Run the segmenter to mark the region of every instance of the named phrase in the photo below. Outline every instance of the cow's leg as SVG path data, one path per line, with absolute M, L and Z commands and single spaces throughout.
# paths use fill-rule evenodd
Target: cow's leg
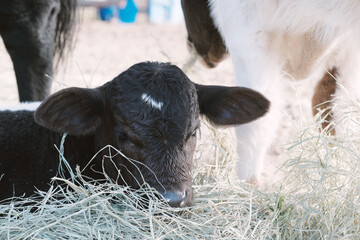
M 322 129 L 328 129 L 329 134 L 335 135 L 335 128 L 328 125 L 332 123 L 333 118 L 332 107 L 332 101 L 334 97 L 336 88 L 336 81 L 337 71 L 335 67 L 330 71 L 325 73 L 321 80 L 318 83 L 315 89 L 314 94 L 312 100 L 312 107 L 314 117 L 319 111 L 321 115 L 322 123 Z
M 238 153 L 239 157 L 238 166 L 238 174 L 239 178 L 255 183 L 260 180 L 265 155 L 274 137 L 280 121 L 282 98 L 281 94 L 282 82 L 282 65 L 278 51 L 279 43 L 283 39 L 276 34 L 263 31 L 261 24 L 257 18 L 262 15 L 245 11 L 258 11 L 254 8 L 232 7 L 239 10 L 243 9 L 245 12 L 239 12 L 232 11 L 222 5 L 222 1 L 212 1 L 212 15 L 216 16 L 215 21 L 227 46 L 233 61 L 237 84 L 260 92 L 266 96 L 271 102 L 270 110 L 263 118 L 247 124 L 236 127 L 236 133 L 238 141 Z M 237 6 L 242 3 L 236 1 L 232 1 L 233 5 Z
M 275 32 L 268 32 L 263 29 L 262 23 L 261 4 L 251 1 L 222 1 L 211 1 L 211 13 L 228 49 L 233 61 L 237 84 L 243 86 L 251 88 L 264 94 L 271 101 L 270 111 L 262 118 L 253 122 L 237 127 L 236 132 L 238 140 L 238 175 L 240 179 L 245 179 L 251 182 L 255 183 L 260 179 L 265 155 L 270 145 L 273 140 L 280 121 L 282 98 L 281 94 L 282 80 L 282 64 L 278 49 L 281 45 L 282 37 Z
M 245 179 L 252 183 L 256 183 L 260 181 L 266 154 L 270 146 L 273 141 L 280 122 L 281 110 L 283 106 L 282 92 L 283 82 L 282 84 L 283 77 L 281 71 L 281 65 L 279 61 L 279 57 L 276 52 L 272 52 L 272 47 L 268 45 L 270 36 L 266 34 L 262 35 L 253 35 L 249 34 L 255 38 L 248 37 L 242 41 L 240 45 L 234 46 L 233 52 L 231 47 L 229 47 L 231 53 L 235 53 L 232 57 L 236 75 L 237 84 L 241 86 L 245 86 L 261 92 L 270 100 L 271 104 L 269 112 L 262 118 L 250 123 L 236 127 L 236 133 L 238 142 L 237 149 L 239 158 L 238 165 L 238 175 L 240 179 Z M 252 52 L 243 51 L 243 49 L 248 49 Z
M 32 41 L 30 34 L 17 30 L 16 33 L 8 34 L 3 35 L 5 45 L 12 59 L 17 81 L 20 102 L 29 101 L 36 101 L 43 100 L 50 92 L 51 83 L 50 78 L 53 74 L 52 67 L 52 60 L 53 56 L 50 52 L 46 53 L 41 53 L 41 44 Z M 19 39 L 14 41 L 17 37 Z
M 36 101 L 44 99 L 50 93 L 51 80 L 53 72 L 54 42 L 55 37 L 56 21 L 60 6 L 59 1 L 37 1 L 36 4 L 31 1 L 17 1 L 17 5 L 23 5 L 24 8 L 10 8 L 13 3 L 9 4 L 9 13 L 1 18 L 3 22 L 0 33 L 2 37 L 7 50 L 11 56 L 17 80 L 20 101 Z
M 252 183 L 256 183 L 261 180 L 261 175 L 264 169 L 263 168 L 266 154 L 275 137 L 280 121 L 282 105 L 282 98 L 281 89 L 277 89 L 276 83 L 271 89 L 252 88 L 261 92 L 270 100 L 271 104 L 269 112 L 262 118 L 250 123 L 236 127 L 236 133 L 238 142 L 237 144 L 237 148 L 239 159 L 237 168 L 239 178 Z M 274 75 L 270 75 L 268 76 L 274 77 Z

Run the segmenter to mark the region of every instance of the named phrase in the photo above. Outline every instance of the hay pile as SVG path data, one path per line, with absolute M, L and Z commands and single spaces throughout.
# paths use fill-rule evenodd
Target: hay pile
M 31 199 L 18 199 L 10 204 L 0 204 L 0 239 L 168 239 L 360 239 L 360 129 L 359 125 L 360 105 L 352 101 L 351 108 L 341 108 L 347 110 L 338 121 L 338 128 L 342 129 L 335 138 L 317 130 L 321 123 L 305 128 L 295 143 L 289 146 L 289 150 L 293 157 L 283 166 L 289 174 L 273 191 L 265 193 L 243 182 L 236 181 L 233 155 L 229 153 L 224 133 L 214 132 L 213 159 L 211 164 L 200 161 L 202 152 L 200 147 L 195 160 L 193 183 L 195 198 L 193 207 L 184 209 L 169 208 L 164 202 L 154 197 L 154 191 L 146 186 L 141 190 L 135 192 L 111 183 L 96 185 L 83 179 L 77 170 L 78 180 L 74 182 L 57 179 L 67 183 L 67 188 L 52 187 L 48 192 L 39 192 L 38 197 Z M 142 200 L 143 195 L 148 195 L 149 200 Z M 147 201 L 148 207 L 143 208 L 143 201 Z

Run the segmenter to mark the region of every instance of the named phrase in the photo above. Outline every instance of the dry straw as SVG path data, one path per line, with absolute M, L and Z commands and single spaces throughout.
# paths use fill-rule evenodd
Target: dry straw
M 154 190 L 146 186 L 142 190 L 131 191 L 126 187 L 117 186 L 110 181 L 100 185 L 84 179 L 78 169 L 74 174 L 75 180 L 54 179 L 58 182 L 65 182 L 65 187 L 54 186 L 47 192 L 39 191 L 37 197 L 25 199 L 16 199 L 9 204 L 0 204 L 0 239 L 169 239 L 360 239 L 360 165 L 359 158 L 360 140 L 359 113 L 360 105 L 353 99 L 344 106 L 337 106 L 342 112 L 336 126 L 338 133 L 336 137 L 327 135 L 325 130 L 319 133 L 320 123 L 310 126 L 302 131 L 297 141 L 290 145 L 288 149 L 292 156 L 283 166 L 287 173 L 286 178 L 270 192 L 263 192 L 243 182 L 237 181 L 233 170 L 235 158 L 226 141 L 226 136 L 220 131 L 214 131 L 214 141 L 211 161 L 202 161 L 201 145 L 196 155 L 193 176 L 193 184 L 195 196 L 193 207 L 182 209 L 170 208 L 163 201 L 156 197 Z M 112 147 L 108 146 L 105 151 Z

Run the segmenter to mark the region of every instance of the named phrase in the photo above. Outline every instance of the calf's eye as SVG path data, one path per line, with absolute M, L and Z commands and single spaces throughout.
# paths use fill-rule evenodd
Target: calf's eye
M 121 142 L 123 142 L 129 140 L 128 136 L 124 133 L 122 132 L 118 132 L 117 135 L 117 140 Z
M 131 147 L 135 146 L 139 148 L 143 148 L 145 146 L 140 142 L 130 138 L 127 134 L 121 131 L 120 131 L 116 133 L 117 141 L 120 144 L 128 146 L 126 147 Z

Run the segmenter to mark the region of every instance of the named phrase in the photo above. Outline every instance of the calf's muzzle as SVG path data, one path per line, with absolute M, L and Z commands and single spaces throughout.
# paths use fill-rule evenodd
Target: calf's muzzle
M 185 183 L 181 183 L 181 184 L 170 185 L 160 186 L 156 187 L 156 189 L 170 206 L 173 207 L 184 207 L 191 206 L 193 201 L 193 191 L 191 186 L 191 182 L 190 184 Z

